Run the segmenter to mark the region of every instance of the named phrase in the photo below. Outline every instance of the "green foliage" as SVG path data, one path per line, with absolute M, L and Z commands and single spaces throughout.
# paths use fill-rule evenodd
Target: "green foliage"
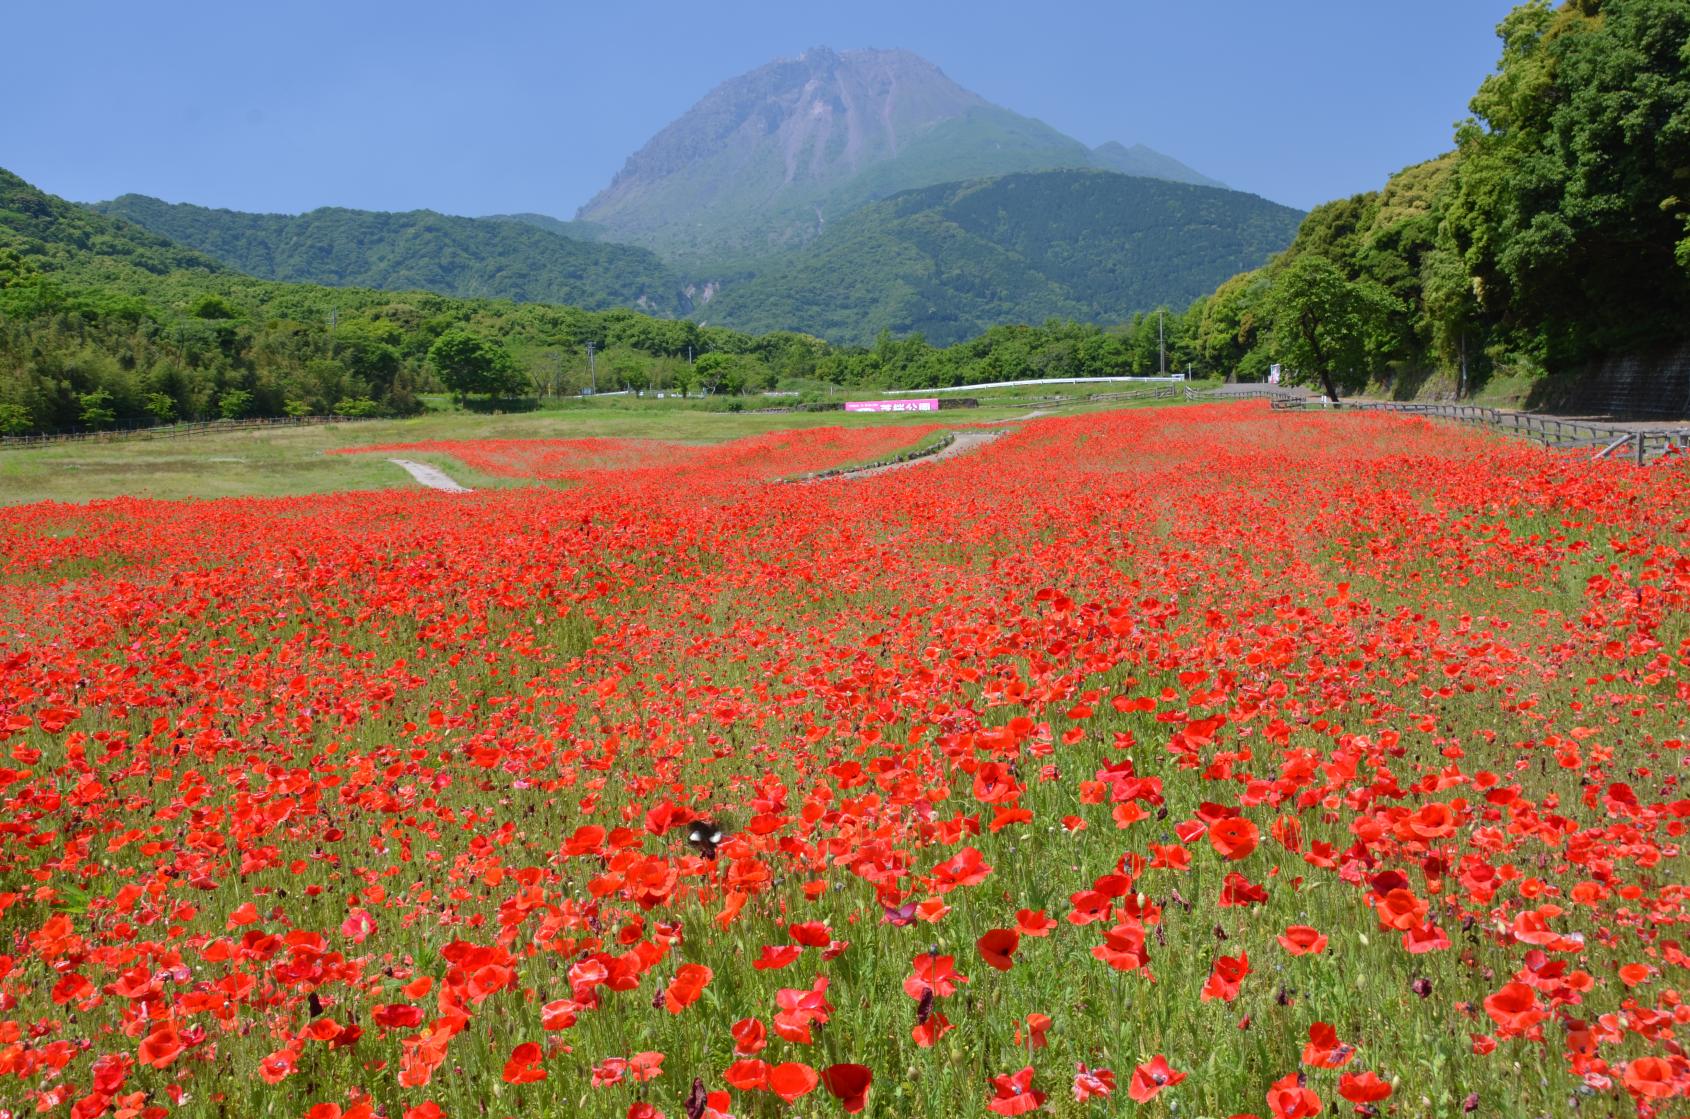
M 178 405 L 175 398 L 165 393 L 157 392 L 151 392 L 146 395 L 145 408 L 151 417 L 160 423 L 171 423 L 176 421 L 178 417 Z
M 9 435 L 13 436 L 27 434 L 35 430 L 35 422 L 28 409 L 18 403 L 0 402 L 0 435 Z
M 187 310 L 191 317 L 208 320 L 227 320 L 239 318 L 239 314 L 232 304 L 223 296 L 212 293 L 205 293 L 194 300 Z
M 28 278 L 38 275 L 38 269 L 15 248 L 0 246 L 0 288 L 4 288 Z
M 1552 11 L 1539 2 L 1516 9 L 1500 27 L 1504 51 L 1499 71 L 1482 85 L 1472 104 L 1476 119 L 1460 132 L 1461 163 L 1446 211 L 1445 246 L 1460 258 L 1476 286 L 1481 307 L 1504 341 L 1552 362 L 1672 336 L 1684 328 L 1684 308 L 1690 305 L 1690 274 L 1676 252 L 1690 230 L 1690 4 L 1682 0 L 1608 0 Z
M 228 389 L 221 394 L 218 401 L 219 418 L 231 420 L 244 418 L 250 415 L 254 404 L 254 395 L 245 389 Z
M 78 394 L 79 418 L 82 425 L 91 430 L 102 430 L 114 425 L 117 418 L 113 405 L 113 395 L 103 387 L 87 393 Z
M 523 379 L 508 351 L 497 342 L 466 330 L 454 328 L 440 335 L 429 349 L 426 360 L 448 390 L 461 397 L 478 394 L 493 396 L 514 394 L 525 388 Z

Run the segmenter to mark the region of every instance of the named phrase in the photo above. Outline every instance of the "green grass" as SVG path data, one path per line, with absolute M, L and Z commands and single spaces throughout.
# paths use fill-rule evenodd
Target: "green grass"
M 84 501 L 123 496 L 169 499 L 267 496 L 421 487 L 383 456 L 324 454 L 329 450 L 373 444 L 436 440 L 611 437 L 697 442 L 717 442 L 779 430 L 839 426 L 919 425 L 936 422 L 933 412 L 890 415 L 832 412 L 771 414 L 708 412 L 651 401 L 635 407 L 598 406 L 595 401 L 564 412 L 484 415 L 462 412 L 428 414 L 413 419 L 241 431 L 159 440 L 66 443 L 36 448 L 0 448 L 0 505 L 45 501 Z M 403 456 L 441 466 L 457 481 L 472 488 L 498 488 L 525 483 L 474 472 L 448 456 L 408 453 Z M 939 422 L 967 424 L 1025 415 L 1026 407 L 1010 401 L 1002 405 L 939 413 Z

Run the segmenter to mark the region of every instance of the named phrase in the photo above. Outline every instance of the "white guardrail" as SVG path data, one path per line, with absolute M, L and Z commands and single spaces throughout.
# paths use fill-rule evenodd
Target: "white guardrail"
M 1035 378 L 1030 379 L 945 387 L 895 390 L 883 390 L 883 395 L 909 395 L 976 391 L 988 389 L 1068 384 L 1119 383 L 1129 384 L 1166 383 L 1179 383 L 1187 380 L 1183 374 L 1170 376 L 1130 377 Z

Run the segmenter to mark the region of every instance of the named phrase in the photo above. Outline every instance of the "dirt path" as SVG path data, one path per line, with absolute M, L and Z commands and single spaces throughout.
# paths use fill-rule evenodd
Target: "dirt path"
M 403 468 L 419 483 L 427 487 L 445 492 L 460 494 L 473 492 L 470 488 L 460 485 L 436 466 L 403 459 L 389 459 L 388 461 Z
M 861 479 L 893 471 L 937 462 L 977 450 L 1008 432 L 1002 430 L 992 431 L 967 430 L 955 432 L 953 440 L 937 452 L 907 461 L 867 467 L 835 476 L 844 479 Z

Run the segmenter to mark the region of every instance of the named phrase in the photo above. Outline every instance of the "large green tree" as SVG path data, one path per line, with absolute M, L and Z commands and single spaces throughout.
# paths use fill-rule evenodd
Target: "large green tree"
M 1340 400 L 1340 389 L 1354 391 L 1365 384 L 1388 341 L 1388 320 L 1399 305 L 1382 287 L 1368 280 L 1349 281 L 1333 262 L 1316 254 L 1298 257 L 1277 276 L 1265 306 L 1271 326 L 1271 349 L 1279 360 L 1290 367 L 1292 383 L 1317 377 L 1331 400 Z
M 1683 333 L 1690 299 L 1690 0 L 1579 0 L 1553 9 L 1542 0 L 1516 8 L 1499 27 L 1504 49 L 1498 71 L 1484 82 L 1472 103 L 1475 116 L 1460 132 L 1460 163 L 1440 231 L 1440 247 L 1459 256 L 1485 313 L 1502 333 L 1542 361 L 1574 360 Z
M 509 353 L 497 342 L 460 328 L 446 330 L 437 338 L 428 351 L 427 360 L 448 390 L 461 397 L 475 394 L 502 395 L 520 392 L 524 386 L 523 377 Z

